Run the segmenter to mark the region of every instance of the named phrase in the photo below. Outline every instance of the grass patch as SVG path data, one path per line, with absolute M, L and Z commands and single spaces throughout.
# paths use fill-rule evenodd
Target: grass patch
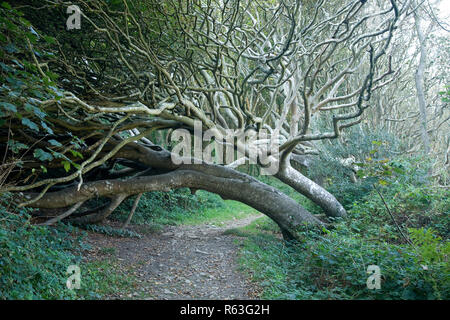
M 132 274 L 132 270 L 129 268 L 122 268 L 115 259 L 111 258 L 88 262 L 81 265 L 81 288 L 78 290 L 74 290 L 75 299 L 99 299 L 118 298 L 120 294 L 125 295 L 138 285 L 136 279 Z M 106 248 L 110 250 L 115 248 Z
M 429 246 L 416 243 L 417 250 L 410 246 L 366 241 L 358 237 L 346 235 L 339 231 L 333 232 L 326 235 L 305 234 L 305 241 L 288 247 L 284 245 L 282 240 L 267 233 L 249 236 L 243 240 L 239 258 L 240 269 L 262 289 L 261 299 L 290 299 L 301 300 L 332 299 L 336 300 L 371 299 L 442 299 L 446 300 L 450 295 L 449 271 L 445 256 L 449 246 L 444 243 L 438 243 L 431 249 L 443 258 L 437 259 L 429 259 L 425 264 L 423 258 L 428 254 Z M 369 290 L 366 285 L 367 277 L 367 269 L 368 265 L 378 265 L 381 271 L 381 290 Z
M 248 237 L 260 235 L 262 233 L 274 235 L 276 234 L 280 235 L 280 231 L 278 225 L 269 218 L 266 215 L 255 220 L 251 223 L 245 226 L 237 228 L 232 228 L 225 231 L 224 234 L 233 235 L 241 237 Z
M 195 195 L 191 195 L 189 191 L 183 189 L 169 192 L 148 193 L 143 195 L 131 222 L 135 224 L 148 226 L 150 232 L 156 232 L 161 231 L 164 225 L 197 225 L 206 223 L 220 225 L 234 218 L 239 219 L 258 214 L 256 210 L 246 205 L 236 201 L 228 200 L 224 201 L 217 195 L 201 190 L 197 191 Z M 112 217 L 113 219 L 122 222 L 126 220 L 132 205 L 133 199 L 129 199 L 116 209 Z
M 248 217 L 252 215 L 257 215 L 260 213 L 252 208 L 242 203 L 235 201 L 229 200 L 225 200 L 223 206 L 216 208 L 206 208 L 194 214 L 190 215 L 186 215 L 182 216 L 180 220 L 177 221 L 181 224 L 190 225 L 204 224 L 205 223 L 214 224 L 219 226 L 223 225 L 227 221 L 234 219 L 242 219 Z

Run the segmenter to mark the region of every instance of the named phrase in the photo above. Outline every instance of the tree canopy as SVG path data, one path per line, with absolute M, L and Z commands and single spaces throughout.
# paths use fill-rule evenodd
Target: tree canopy
M 178 188 L 202 189 L 248 204 L 272 218 L 281 228 L 286 238 L 296 238 L 296 230 L 305 223 L 322 227 L 331 222 L 312 214 L 290 197 L 236 168 L 250 161 L 256 151 L 255 164 L 262 169 L 270 162 L 278 164 L 275 177 L 310 199 L 320 207 L 327 217 L 346 217 L 346 210 L 334 196 L 299 170 L 306 160 L 321 153 L 316 142 L 339 138 L 346 128 L 367 123 L 367 113 L 379 112 L 369 124 L 376 128 L 383 121 L 402 122 L 390 116 L 402 116 L 402 106 L 409 101 L 396 94 L 408 92 L 411 82 L 405 69 L 401 50 L 409 51 L 398 46 L 399 32 L 417 8 L 415 1 L 322 1 L 283 0 L 279 1 L 224 1 L 220 0 L 158 1 L 76 1 L 81 17 L 80 29 L 66 30 L 67 4 L 63 0 L 42 1 L 18 1 L 12 6 L 3 2 L 1 12 L 1 75 L 0 144 L 3 154 L 0 191 L 16 193 L 19 205 L 45 209 L 65 208 L 64 213 L 54 218 L 83 222 L 97 222 L 106 218 L 129 196 L 157 190 L 167 191 Z M 172 132 L 182 129 L 193 135 L 196 125 L 204 132 L 211 132 L 216 142 L 233 141 L 232 161 L 225 163 L 201 160 L 193 163 L 174 162 Z M 109 198 L 109 203 L 98 210 L 80 210 L 83 204 L 95 197 Z M 439 130 L 447 129 L 448 110 L 443 108 L 433 121 Z M 242 136 L 265 131 L 266 139 L 240 140 Z

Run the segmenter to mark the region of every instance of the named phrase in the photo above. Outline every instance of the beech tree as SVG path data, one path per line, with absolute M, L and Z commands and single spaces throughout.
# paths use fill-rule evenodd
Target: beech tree
M 394 80 L 376 92 L 372 96 L 373 107 L 365 113 L 365 119 L 370 130 L 380 129 L 397 137 L 402 141 L 405 147 L 405 154 L 416 155 L 422 152 L 432 154 L 432 176 L 438 179 L 440 184 L 448 185 L 448 168 L 450 164 L 448 160 L 450 150 L 449 127 L 448 91 L 449 85 L 448 67 L 449 63 L 449 45 L 448 34 L 449 30 L 444 21 L 443 13 L 439 13 L 439 1 L 434 1 L 422 6 L 420 2 L 412 2 L 407 10 L 402 22 L 394 37 L 388 54 L 392 54 L 392 64 L 398 66 L 395 71 Z
M 323 227 L 326 223 L 278 190 L 236 169 L 251 158 L 251 152 L 256 149 L 258 166 L 264 167 L 269 162 L 276 162 L 279 169 L 274 176 L 320 206 L 328 217 L 346 217 L 346 211 L 336 198 L 292 166 L 292 162 L 301 163 L 304 156 L 317 153 L 313 141 L 338 138 L 342 130 L 359 123 L 363 114 L 371 105 L 372 93 L 391 82 L 396 74 L 386 53 L 396 29 L 411 1 L 379 1 L 311 1 L 289 0 L 267 1 L 244 0 L 132 1 L 79 1 L 72 3 L 49 1 L 19 2 L 12 8 L 6 6 L 3 11 L 4 44 L 19 39 L 3 53 L 2 77 L 8 81 L 1 91 L 2 106 L 1 141 L 3 156 L 1 192 L 14 192 L 20 205 L 44 209 L 63 209 L 50 223 L 63 219 L 89 223 L 103 221 L 127 197 L 153 191 L 165 191 L 186 187 L 194 191 L 200 189 L 219 194 L 222 198 L 240 201 L 267 215 L 277 223 L 286 239 L 296 239 L 296 229 L 305 224 Z M 238 157 L 230 163 L 219 164 L 199 159 L 193 163 L 177 163 L 169 145 L 157 145 L 151 136 L 156 132 L 184 129 L 192 133 L 197 122 L 202 130 L 212 132 L 216 141 L 224 141 L 231 132 L 238 137 L 251 131 L 257 133 L 266 130 L 267 138 L 244 143 L 238 139 L 234 147 Z M 66 30 L 67 6 L 77 4 L 81 14 L 81 30 Z M 97 197 L 111 199 L 106 206 L 92 210 L 82 210 L 84 202 Z M 330 127 L 324 130 L 315 123 L 319 116 L 329 118 Z M 274 138 L 279 148 L 271 148 Z

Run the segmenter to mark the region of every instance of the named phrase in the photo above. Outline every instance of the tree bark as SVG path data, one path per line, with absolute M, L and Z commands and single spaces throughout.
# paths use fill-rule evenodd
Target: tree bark
M 94 223 L 106 218 L 126 197 L 152 191 L 168 191 L 185 187 L 193 189 L 200 189 L 215 193 L 226 199 L 235 200 L 246 204 L 265 214 L 278 224 L 286 240 L 298 239 L 297 231 L 302 226 L 307 224 L 322 228 L 326 225 L 294 200 L 276 189 L 246 174 L 227 167 L 206 163 L 177 165 L 173 163 L 171 153 L 164 149 L 149 148 L 137 143 L 128 143 L 116 154 L 114 158 L 125 158 L 155 169 L 156 174 L 131 177 L 127 179 L 107 179 L 84 183 L 78 191 L 77 185 L 63 189 L 46 193 L 42 198 L 32 204 L 33 207 L 46 208 L 63 208 L 96 197 L 109 197 L 113 199 L 110 205 L 100 212 L 92 215 L 80 217 L 80 222 Z M 321 187 L 302 175 L 290 166 L 283 167 L 276 176 L 281 180 L 303 194 L 322 207 L 328 216 L 345 216 L 345 210 L 334 197 Z M 35 194 L 25 194 L 27 200 L 37 195 Z M 105 147 L 105 153 L 114 146 Z
M 96 181 L 83 184 L 78 191 L 76 186 L 59 191 L 51 192 L 46 194 L 32 205 L 33 207 L 48 208 L 66 207 L 78 202 L 87 200 L 96 196 L 105 197 L 116 197 L 104 211 L 92 217 L 83 217 L 83 222 L 96 222 L 107 217 L 127 196 L 152 191 L 167 191 L 185 187 L 204 190 L 219 194 L 222 198 L 239 201 L 246 204 L 267 215 L 278 224 L 287 240 L 297 239 L 296 231 L 304 224 L 308 224 L 321 227 L 325 225 L 295 201 L 276 189 L 267 185 L 248 175 L 225 167 L 207 164 L 200 164 L 196 165 L 184 165 L 177 169 L 167 173 L 157 175 L 136 177 L 125 180 L 121 179 Z
M 308 198 L 323 209 L 327 216 L 336 217 L 346 217 L 346 211 L 344 208 L 335 197 L 322 187 L 313 181 L 303 175 L 289 164 L 281 165 L 279 172 L 275 176 L 280 180 L 293 188 Z
M 132 218 L 141 198 L 143 194 L 141 193 L 139 193 L 136 198 L 133 204 L 132 208 L 128 217 L 125 223 L 123 224 L 122 229 L 125 229 L 131 221 Z
M 430 142 L 427 130 L 426 100 L 424 90 L 424 73 L 426 65 L 426 39 L 421 28 L 421 23 L 419 15 L 415 14 L 414 16 L 415 20 L 415 25 L 420 47 L 420 55 L 419 64 L 415 74 L 415 82 L 420 114 L 421 124 L 421 137 L 425 152 L 427 155 L 430 151 Z
M 119 193 L 121 194 L 112 194 L 111 196 L 111 200 L 110 204 L 100 211 L 90 215 L 79 217 L 70 220 L 73 222 L 80 223 L 98 223 L 102 221 L 110 215 L 128 196 L 128 195 L 124 193 Z

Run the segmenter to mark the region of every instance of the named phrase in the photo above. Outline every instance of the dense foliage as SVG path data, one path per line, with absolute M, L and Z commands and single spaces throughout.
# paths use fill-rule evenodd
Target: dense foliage
M 85 234 L 77 228 L 69 225 L 61 224 L 53 228 L 35 226 L 30 224 L 30 218 L 28 210 L 15 210 L 3 202 L 0 206 L 0 299 L 94 299 L 103 298 L 129 288 L 134 282 L 133 278 L 117 269 L 114 262 L 107 259 L 95 261 L 87 261 L 83 258 L 86 251 L 90 248 L 83 239 Z M 67 272 L 69 265 L 79 265 L 81 273 L 81 288 L 76 290 L 69 290 L 66 285 L 69 276 Z
M 277 299 L 450 299 L 449 239 L 450 221 L 448 107 L 450 95 L 445 65 L 448 52 L 439 57 L 433 51 L 424 83 L 429 104 L 421 114 L 412 108 L 415 58 L 403 63 L 402 52 L 412 52 L 415 48 L 404 41 L 407 33 L 395 34 L 412 15 L 406 2 L 392 0 L 371 5 L 355 0 L 346 5 L 341 1 L 172 1 L 80 1 L 83 12 L 83 30 L 65 31 L 66 3 L 60 0 L 45 6 L 36 0 L 0 3 L 0 174 L 0 299 L 102 299 L 133 285 L 134 277 L 118 271 L 114 259 L 88 261 L 87 231 L 113 237 L 142 238 L 141 231 L 159 232 L 167 225 L 225 221 L 256 213 L 254 209 L 222 199 L 241 199 L 245 186 L 259 186 L 263 193 L 244 202 L 260 208 L 262 195 L 279 195 L 280 203 L 273 201 L 260 211 L 274 219 L 262 218 L 247 227 L 226 231 L 244 238 L 240 261 L 244 270 L 263 289 L 262 298 Z M 234 170 L 205 163 L 182 166 L 173 163 L 170 156 L 174 142 L 168 142 L 172 130 L 182 128 L 192 131 L 196 120 L 222 138 L 232 129 L 241 133 L 267 128 L 280 134 L 280 170 L 275 177 L 260 176 L 263 161 Z M 75 291 L 66 288 L 68 265 L 80 265 L 83 275 L 83 289 Z M 36 226 L 48 212 L 70 210 L 71 205 L 79 211 L 52 226 Z M 382 275 L 381 290 L 369 290 L 366 286 L 368 265 L 379 265 Z M 127 220 L 137 195 L 143 194 L 131 222 L 142 227 L 139 231 L 115 227 Z M 291 171 L 290 157 L 309 158 L 298 171 Z M 187 176 L 216 195 L 194 185 L 175 184 Z M 429 37 L 438 48 L 448 48 L 448 39 Z M 416 144 L 422 128 L 422 137 L 432 136 L 426 147 Z M 146 178 L 151 192 L 133 188 Z M 266 140 L 260 142 L 258 151 L 269 149 Z M 314 222 L 315 229 L 302 227 L 305 221 Z M 249 145 L 235 147 L 241 151 L 249 153 Z
M 36 226 L 30 223 L 31 218 L 29 209 L 22 209 L 9 205 L 10 196 L 3 195 L 0 207 L 0 299 L 93 299 L 104 298 L 122 291 L 127 292 L 133 283 L 134 279 L 120 271 L 115 265 L 114 261 L 105 260 L 95 261 L 87 261 L 83 258 L 87 250 L 92 249 L 85 241 L 86 234 L 83 229 L 115 237 L 142 237 L 139 233 L 126 229 L 115 228 L 105 225 L 95 225 L 73 226 L 69 224 L 59 224 L 53 227 Z M 194 217 L 200 216 L 205 208 L 225 207 L 224 203 L 214 195 L 209 193 L 201 193 L 197 195 L 191 195 L 188 189 L 166 193 L 159 192 L 147 194 L 141 201 L 138 211 L 134 217 L 133 223 L 146 224 L 152 228 L 151 232 L 157 232 L 162 228 L 162 224 L 175 223 Z M 67 269 L 69 265 L 79 265 L 82 273 L 82 285 L 80 290 L 68 290 L 65 284 L 68 278 Z M 125 220 L 129 211 L 130 202 L 124 202 L 121 207 L 113 218 L 119 220 Z
M 65 284 L 67 279 L 66 270 L 69 265 L 79 264 L 81 257 L 79 237 L 72 235 L 73 229 L 67 226 L 51 229 L 44 227 L 37 227 L 30 225 L 27 210 L 22 210 L 15 214 L 9 212 L 9 208 L 2 205 L 0 209 L 0 299 L 59 299 L 76 297 L 74 292 L 66 289 Z
M 286 246 L 276 237 L 277 231 L 276 225 L 268 220 L 263 219 L 242 230 L 235 230 L 231 233 L 247 237 L 241 253 L 241 262 L 244 268 L 263 289 L 263 297 L 270 299 L 448 299 L 450 295 L 450 267 L 449 263 L 450 245 L 449 237 L 450 223 L 450 191 L 432 185 L 427 177 L 427 163 L 422 159 L 398 157 L 390 160 L 394 165 L 402 168 L 402 172 L 388 177 L 383 176 L 383 183 L 375 188 L 371 184 L 367 192 L 349 193 L 345 194 L 351 204 L 349 212 L 349 221 L 338 222 L 333 229 L 323 233 L 311 230 L 303 230 L 304 242 Z M 380 267 L 382 278 L 380 290 L 369 290 L 366 285 L 368 265 L 376 265 Z M 344 179 L 333 183 L 333 188 L 348 188 Z M 384 203 L 383 198 L 392 214 L 395 221 L 390 216 Z M 330 178 L 335 177 L 337 173 L 330 171 Z M 401 231 L 397 229 L 396 224 L 400 225 Z M 382 194 L 382 199 L 377 190 Z

